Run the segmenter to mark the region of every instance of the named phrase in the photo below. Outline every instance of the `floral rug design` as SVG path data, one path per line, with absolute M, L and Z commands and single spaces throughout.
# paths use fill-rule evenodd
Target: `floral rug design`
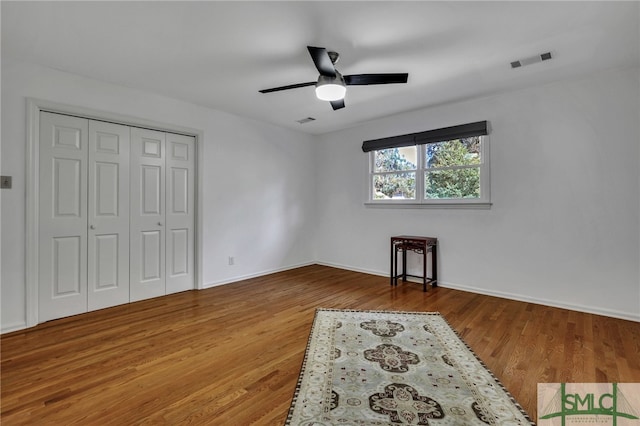
M 448 324 L 439 313 L 317 309 L 296 390 L 285 425 L 308 426 L 354 425 L 445 425 L 449 426 L 526 425 L 534 424 L 513 398 Z

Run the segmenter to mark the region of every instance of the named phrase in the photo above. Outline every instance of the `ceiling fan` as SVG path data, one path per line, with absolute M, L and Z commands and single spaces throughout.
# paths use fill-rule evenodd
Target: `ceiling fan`
M 364 74 L 342 75 L 336 70 L 335 65 L 338 61 L 339 57 L 339 53 L 332 51 L 328 51 L 324 48 L 320 47 L 306 46 L 316 67 L 320 74 L 316 81 L 301 83 L 261 90 L 260 93 L 267 93 L 315 85 L 316 95 L 319 99 L 330 102 L 334 111 L 345 107 L 344 98 L 346 91 L 346 86 L 357 85 L 369 85 L 399 83 L 407 83 L 408 73 Z

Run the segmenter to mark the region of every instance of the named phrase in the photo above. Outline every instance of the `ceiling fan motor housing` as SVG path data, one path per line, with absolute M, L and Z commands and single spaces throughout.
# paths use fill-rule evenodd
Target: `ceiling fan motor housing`
M 327 101 L 336 101 L 344 98 L 346 91 L 346 85 L 343 76 L 336 70 L 335 77 L 321 75 L 318 77 L 318 81 L 316 85 L 316 94 L 319 99 Z
M 317 85 L 332 84 L 336 84 L 344 86 L 346 86 L 343 76 L 336 70 L 335 74 L 337 75 L 334 77 L 319 75 Z

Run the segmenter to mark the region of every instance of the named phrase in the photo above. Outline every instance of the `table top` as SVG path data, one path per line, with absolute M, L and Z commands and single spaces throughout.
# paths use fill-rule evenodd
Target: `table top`
M 391 238 L 391 242 L 400 240 L 405 241 L 412 241 L 423 242 L 427 243 L 434 244 L 437 242 L 437 238 L 433 237 L 417 236 L 402 235 L 398 236 L 392 236 Z

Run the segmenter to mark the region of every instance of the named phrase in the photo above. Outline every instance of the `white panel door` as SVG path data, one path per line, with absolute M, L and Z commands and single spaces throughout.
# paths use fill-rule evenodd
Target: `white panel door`
M 165 253 L 165 133 L 156 131 L 131 127 L 131 143 L 130 228 L 130 301 L 136 301 L 159 296 L 166 295 Z
M 91 120 L 89 124 L 88 203 L 88 311 L 129 303 L 129 183 L 130 127 L 121 125 Z
M 194 289 L 194 227 L 195 191 L 194 186 L 195 158 L 195 137 L 166 133 L 167 158 L 166 163 L 167 178 L 166 229 L 166 288 L 167 294 Z
M 43 322 L 51 319 L 78 314 L 87 311 L 87 182 L 88 120 L 74 117 L 42 112 L 40 116 L 39 177 L 39 321 Z

